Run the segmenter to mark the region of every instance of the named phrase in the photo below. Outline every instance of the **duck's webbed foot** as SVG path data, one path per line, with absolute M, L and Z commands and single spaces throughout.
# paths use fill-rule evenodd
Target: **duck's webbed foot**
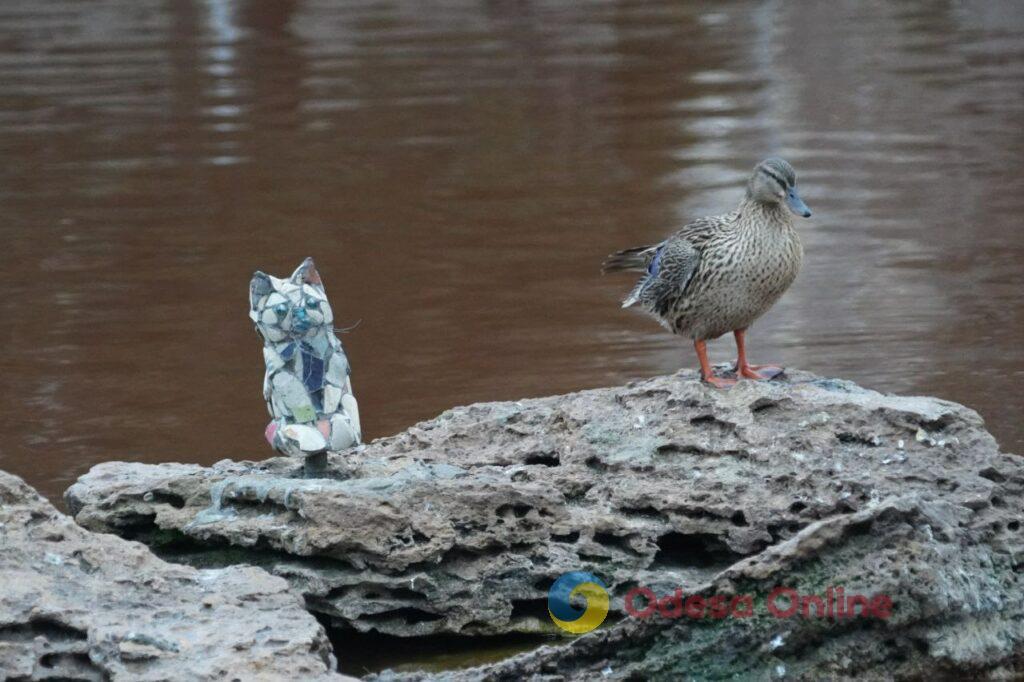
M 736 379 L 721 377 L 712 374 L 710 375 L 702 376 L 702 381 L 718 388 L 728 388 L 735 385 L 738 381 Z
M 742 365 L 737 364 L 735 371 L 738 376 L 748 379 L 765 381 L 773 379 L 783 374 L 785 370 L 782 366 L 766 365 Z
M 764 381 L 773 379 L 784 373 L 784 368 L 779 366 L 769 365 L 749 365 L 746 358 L 745 339 L 745 330 L 741 329 L 734 331 L 738 355 L 735 367 L 736 376 L 748 379 Z
M 705 341 L 701 340 L 694 340 L 694 346 L 697 353 L 701 368 L 701 377 L 704 382 L 709 384 L 718 388 L 727 388 L 736 384 L 736 379 L 716 376 L 713 371 L 708 360 Z

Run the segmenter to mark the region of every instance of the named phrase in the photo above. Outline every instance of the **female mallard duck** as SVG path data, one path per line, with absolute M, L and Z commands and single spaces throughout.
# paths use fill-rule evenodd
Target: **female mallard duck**
M 803 250 L 791 215 L 808 217 L 812 214 L 797 193 L 795 172 L 789 163 L 779 158 L 768 158 L 756 166 L 747 184 L 745 198 L 734 211 L 723 215 L 698 219 L 659 244 L 628 249 L 611 255 L 604 263 L 604 272 L 626 270 L 646 273 L 623 302 L 623 307 L 638 305 L 674 333 L 693 339 L 704 381 L 723 388 L 736 381 L 714 376 L 707 357 L 706 342 L 730 331 L 734 332 L 738 354 L 735 375 L 751 379 L 769 379 L 783 371 L 778 367 L 748 365 L 745 352 L 744 333 L 748 326 L 769 309 L 793 282 L 801 265 Z

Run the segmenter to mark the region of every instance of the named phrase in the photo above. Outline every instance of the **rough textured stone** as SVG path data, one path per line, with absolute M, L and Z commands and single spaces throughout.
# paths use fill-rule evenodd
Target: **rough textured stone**
M 645 678 L 785 677 L 815 679 L 823 675 L 955 673 L 997 674 L 1015 669 L 1024 640 L 1020 516 L 1024 475 L 1019 458 L 1001 454 L 976 412 L 944 400 L 883 395 L 843 382 L 794 371 L 786 382 L 743 382 L 726 392 L 701 385 L 689 371 L 620 387 L 553 397 L 457 408 L 328 464 L 330 479 L 300 480 L 294 462 L 281 458 L 255 463 L 222 462 L 212 467 L 110 463 L 95 467 L 68 491 L 67 500 L 81 525 L 146 540 L 166 554 L 204 564 L 250 560 L 284 577 L 306 595 L 308 605 L 339 627 L 409 636 L 447 632 L 473 635 L 551 631 L 545 600 L 552 580 L 565 571 L 588 570 L 603 578 L 612 593 L 612 618 L 622 616 L 623 596 L 634 585 L 648 586 L 657 592 L 766 594 L 777 584 L 819 594 L 829 584 L 868 594 L 888 594 L 897 605 L 894 617 L 882 622 L 762 617 L 716 620 L 624 619 L 563 646 L 549 646 L 490 667 L 458 674 L 465 679 L 511 679 L 532 675 L 587 679 L 596 675 Z
M 240 566 L 207 571 L 163 562 L 142 545 L 108 535 L 91 534 L 60 513 L 20 479 L 0 471 L 0 680 L 233 680 L 344 679 L 334 673 L 334 660 L 324 631 L 284 581 L 257 568 Z

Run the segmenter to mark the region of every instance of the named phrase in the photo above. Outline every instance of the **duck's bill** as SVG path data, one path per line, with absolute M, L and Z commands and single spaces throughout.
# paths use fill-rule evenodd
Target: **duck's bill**
M 807 218 L 813 215 L 808 207 L 799 196 L 795 188 L 790 188 L 787 195 L 786 202 L 789 209 L 793 214 Z

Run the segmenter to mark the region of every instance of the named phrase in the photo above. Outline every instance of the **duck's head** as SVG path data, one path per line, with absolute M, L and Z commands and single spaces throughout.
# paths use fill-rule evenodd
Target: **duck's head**
M 747 184 L 747 197 L 752 200 L 768 204 L 776 204 L 784 206 L 794 214 L 805 218 L 811 216 L 811 211 L 799 196 L 796 187 L 796 175 L 791 165 L 786 161 L 777 157 L 771 157 L 763 161 L 756 166 Z

